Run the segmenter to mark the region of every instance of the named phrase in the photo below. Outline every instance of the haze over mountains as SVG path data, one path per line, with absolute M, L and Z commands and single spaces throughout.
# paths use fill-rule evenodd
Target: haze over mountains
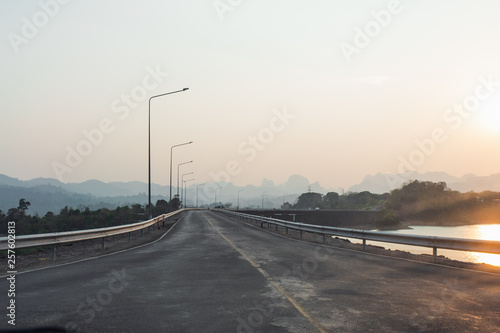
M 480 192 L 488 190 L 495 191 L 500 191 L 500 173 L 487 176 L 477 176 L 471 173 L 460 177 L 456 177 L 443 172 L 429 172 L 425 173 L 411 172 L 407 172 L 399 175 L 393 174 L 386 174 L 378 173 L 374 175 L 367 175 L 360 184 L 355 185 L 349 188 L 348 191 L 355 192 L 368 191 L 374 193 L 384 193 L 400 187 L 405 183 L 411 180 L 429 181 L 436 182 L 445 182 L 449 188 L 456 191 L 465 192 L 471 191 Z
M 230 202 L 236 208 L 239 195 L 240 207 L 259 208 L 263 203 L 265 208 L 279 208 L 283 202 L 295 202 L 299 195 L 309 191 L 325 194 L 329 192 L 357 192 L 368 191 L 374 193 L 383 193 L 399 187 L 406 182 L 416 179 L 423 181 L 446 182 L 449 188 L 462 192 L 473 191 L 479 192 L 487 190 L 500 191 L 500 173 L 488 176 L 477 176 L 472 174 L 456 177 L 443 172 L 430 172 L 421 174 L 416 172 L 410 172 L 401 175 L 385 174 L 380 173 L 366 176 L 361 183 L 346 189 L 328 189 L 321 187 L 318 182 L 310 183 L 308 179 L 299 175 L 292 175 L 285 183 L 276 185 L 272 180 L 264 179 L 261 186 L 248 185 L 243 187 L 221 182 L 216 185 L 222 187 L 215 192 L 213 186 L 200 186 L 198 189 L 196 184 L 189 186 L 187 190 L 187 206 L 193 206 L 197 204 L 197 196 L 199 205 L 213 205 L 214 201 L 225 203 Z M 44 215 L 49 211 L 57 212 L 66 206 L 77 208 L 87 206 L 92 209 L 104 208 L 111 208 L 138 203 L 145 204 L 148 200 L 147 195 L 148 187 L 147 183 L 137 181 L 131 182 L 115 182 L 105 183 L 98 180 L 90 180 L 80 183 L 63 183 L 53 178 L 40 178 L 24 181 L 0 174 L 0 210 L 6 212 L 9 208 L 17 207 L 20 198 L 24 198 L 32 203 L 27 213 Z M 169 200 L 170 187 L 152 184 L 152 198 L 153 204 L 159 199 Z M 175 186 L 172 190 L 174 196 L 177 192 Z

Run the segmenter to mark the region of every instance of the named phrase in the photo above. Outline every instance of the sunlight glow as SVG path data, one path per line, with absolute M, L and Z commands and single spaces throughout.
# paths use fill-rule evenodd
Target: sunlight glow
M 500 240 L 500 225 L 477 225 L 477 238 L 487 240 Z M 471 252 L 470 256 L 474 258 L 474 261 L 480 263 L 484 263 L 497 266 L 500 266 L 500 255 L 494 254 Z
M 500 103 L 496 102 L 497 103 L 490 103 L 479 115 L 479 120 L 482 126 L 487 130 L 493 132 L 500 132 Z
M 485 240 L 493 240 L 500 241 L 500 225 L 498 224 L 494 224 L 492 225 L 477 225 L 478 234 L 477 238 Z

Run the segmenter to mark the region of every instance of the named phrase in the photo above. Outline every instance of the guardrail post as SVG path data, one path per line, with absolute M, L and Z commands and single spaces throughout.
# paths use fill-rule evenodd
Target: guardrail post
M 323 234 L 323 243 L 326 243 L 326 234 Z
M 102 237 L 102 249 L 106 248 L 105 247 L 105 237 Z
M 276 226 L 276 231 L 278 231 L 278 225 L 276 223 L 275 228 Z
M 301 229 L 300 231 L 300 236 L 301 240 L 303 236 L 303 232 Z
M 437 261 L 437 247 L 433 247 L 433 258 L 435 264 Z
M 366 251 L 366 239 L 363 239 L 363 251 Z
M 163 216 L 163 227 L 165 227 L 165 216 Z
M 55 244 L 52 244 L 51 249 L 51 257 L 52 261 L 55 261 L 55 257 L 56 253 Z
M 285 227 L 286 235 L 288 235 L 288 227 Z

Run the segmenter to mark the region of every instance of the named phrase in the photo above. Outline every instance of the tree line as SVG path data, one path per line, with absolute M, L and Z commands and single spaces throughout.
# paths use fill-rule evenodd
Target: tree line
M 87 207 L 83 209 L 76 209 L 66 206 L 57 214 L 50 211 L 43 216 L 36 214 L 32 216 L 27 213 L 31 204 L 25 198 L 21 198 L 17 207 L 11 208 L 5 213 L 0 210 L 0 233 L 5 235 L 7 231 L 7 225 L 10 220 L 16 222 L 16 235 L 21 235 L 72 231 L 115 226 L 147 220 L 148 205 L 134 204 L 132 205 L 120 206 L 114 209 L 101 208 L 96 210 L 91 210 Z M 151 206 L 151 212 L 154 217 L 179 209 L 180 205 L 180 201 L 176 195 L 170 202 L 163 200 L 157 200 L 156 204 Z
M 446 224 L 463 223 L 500 223 L 500 193 L 492 191 L 475 192 L 471 191 L 464 193 L 449 189 L 445 182 L 412 181 L 402 187 L 402 188 L 391 191 L 390 196 L 384 204 L 385 208 L 396 212 L 401 218 L 425 221 L 433 221 Z
M 287 202 L 282 205 L 281 209 L 320 209 L 343 210 L 372 210 L 380 208 L 388 198 L 390 194 L 374 194 L 367 191 L 355 192 L 341 195 L 335 192 L 330 192 L 325 195 L 319 193 L 311 192 L 301 194 L 295 203 L 291 204 Z
M 478 193 L 472 191 L 464 193 L 451 190 L 445 182 L 434 182 L 413 180 L 405 184 L 400 188 L 392 190 L 390 193 L 374 194 L 367 191 L 349 193 L 341 195 L 335 192 L 330 192 L 325 195 L 313 192 L 303 193 L 294 204 L 284 203 L 281 209 L 322 209 L 345 210 L 379 210 L 379 223 L 390 225 L 402 220 L 410 220 L 431 221 L 439 224 L 476 223 L 500 223 L 500 192 L 486 191 Z
M 294 204 L 284 203 L 281 209 L 322 209 L 345 210 L 378 210 L 378 223 L 382 226 L 393 226 L 401 220 L 410 220 L 431 221 L 442 224 L 467 223 L 500 223 L 500 193 L 491 191 L 462 193 L 457 191 L 450 190 L 444 182 L 434 182 L 413 180 L 399 188 L 383 194 L 374 194 L 367 191 L 349 193 L 341 195 L 335 192 L 330 192 L 325 195 L 313 192 L 303 193 Z M 23 197 L 17 207 L 10 209 L 5 213 L 0 210 L 0 234 L 6 235 L 8 221 L 16 221 L 16 235 L 47 233 L 79 230 L 115 226 L 147 220 L 148 205 L 135 204 L 117 207 L 113 209 L 102 208 L 92 211 L 88 207 L 76 209 L 66 206 L 57 214 L 48 211 L 43 217 L 36 214 L 32 216 L 27 213 L 31 204 Z M 181 202 L 176 195 L 170 203 L 165 200 L 157 200 L 156 204 L 151 207 L 153 217 L 179 209 Z

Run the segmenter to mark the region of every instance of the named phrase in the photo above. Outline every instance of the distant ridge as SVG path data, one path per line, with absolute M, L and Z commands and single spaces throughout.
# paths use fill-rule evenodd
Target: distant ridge
M 27 213 L 45 215 L 48 211 L 57 212 L 66 206 L 75 208 L 88 206 L 93 209 L 104 208 L 114 208 L 119 205 L 125 205 L 137 203 L 145 204 L 148 199 L 146 194 L 147 190 L 147 183 L 138 181 L 128 182 L 111 182 L 107 183 L 97 180 L 90 180 L 79 183 L 63 183 L 53 178 L 37 178 L 25 181 L 0 174 L 0 210 L 6 212 L 9 208 L 17 207 L 19 198 L 24 198 L 32 203 Z M 326 193 L 326 189 L 322 188 L 317 182 L 312 184 L 305 177 L 298 175 L 293 175 L 284 183 L 276 186 L 273 181 L 264 179 L 261 187 L 251 185 L 240 187 L 230 183 L 218 182 L 217 185 L 222 187 L 218 192 L 217 201 L 224 203 L 229 202 L 236 206 L 238 193 L 241 192 L 241 198 L 240 203 L 246 207 L 260 207 L 263 200 L 266 208 L 279 208 L 285 202 L 294 202 L 299 195 L 310 190 L 315 192 Z M 212 204 L 215 198 L 213 192 L 205 193 L 202 188 L 196 192 L 196 185 L 191 185 L 188 189 L 188 204 L 192 205 L 196 203 L 195 199 L 198 193 L 199 199 L 199 204 Z M 169 200 L 170 190 L 169 186 L 163 186 L 152 183 L 153 202 L 159 199 Z M 172 193 L 177 193 L 175 186 Z
M 405 183 L 414 180 L 438 182 L 445 182 L 450 189 L 462 192 L 474 191 L 475 192 L 480 192 L 489 190 L 494 191 L 500 191 L 500 173 L 487 176 L 477 176 L 473 174 L 467 174 L 461 177 L 456 177 L 443 172 L 430 172 L 424 173 L 412 172 L 408 172 L 401 175 L 385 173 L 378 173 L 374 175 L 369 175 L 365 176 L 362 182 L 349 188 L 348 191 L 355 192 L 367 191 L 379 194 L 389 192 L 394 189 L 399 188 Z
M 75 208 L 87 206 L 92 209 L 105 208 L 113 209 L 120 205 L 141 204 L 147 203 L 147 183 L 138 181 L 128 182 L 111 182 L 107 183 L 97 180 L 90 180 L 80 183 L 63 183 L 53 178 L 37 178 L 25 181 L 0 174 L 0 210 L 6 213 L 9 208 L 17 207 L 20 197 L 32 202 L 27 214 L 35 214 L 44 215 L 49 211 L 56 213 L 66 206 Z M 217 202 L 222 203 L 232 203 L 236 208 L 238 195 L 241 207 L 258 208 L 264 203 L 265 208 L 280 208 L 284 202 L 294 203 L 300 194 L 310 191 L 324 194 L 335 191 L 323 188 L 318 182 L 312 183 L 305 177 L 298 175 L 291 175 L 286 182 L 276 185 L 273 181 L 264 179 L 261 186 L 237 186 L 231 183 L 218 182 L 217 185 L 222 187 L 217 194 Z M 455 177 L 443 172 L 433 172 L 423 173 L 414 172 L 401 175 L 379 173 L 365 176 L 362 182 L 349 188 L 349 192 L 360 192 L 367 191 L 379 194 L 385 193 L 400 187 L 405 183 L 411 180 L 429 181 L 436 182 L 445 181 L 450 189 L 462 192 L 474 191 L 479 192 L 488 190 L 495 191 L 500 191 L 500 173 L 488 176 L 477 176 L 473 174 L 468 174 L 461 177 Z M 195 205 L 197 194 L 199 198 L 199 204 L 213 204 L 215 199 L 213 191 L 206 193 L 195 184 L 188 187 L 188 205 Z M 163 186 L 152 183 L 153 202 L 159 199 L 169 200 L 169 186 Z M 173 187 L 173 193 L 177 193 L 177 189 Z

